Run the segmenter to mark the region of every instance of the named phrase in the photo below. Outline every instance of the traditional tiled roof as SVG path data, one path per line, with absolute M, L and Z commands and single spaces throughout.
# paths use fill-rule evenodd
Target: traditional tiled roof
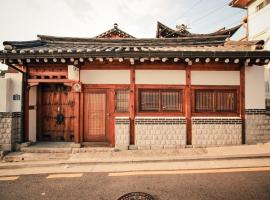
M 232 0 L 229 4 L 230 6 L 240 8 L 246 9 L 248 4 L 252 3 L 254 0 Z
M 133 36 L 125 32 L 118 28 L 118 24 L 116 23 L 115 23 L 113 28 L 103 33 L 98 35 L 98 36 L 95 37 L 97 38 L 134 38 Z
M 204 59 L 209 58 L 213 60 L 217 59 L 226 59 L 242 61 L 250 58 L 250 63 L 263 64 L 269 61 L 270 55 L 270 51 L 263 50 L 264 41 L 255 41 L 251 42 L 243 41 L 239 42 L 226 40 L 227 36 L 225 35 L 205 35 L 176 38 L 152 38 L 148 39 L 140 38 L 119 38 L 115 39 L 109 38 L 82 38 L 60 37 L 38 35 L 39 40 L 22 42 L 12 41 L 3 42 L 5 49 L 0 52 L 0 60 L 3 60 L 19 62 L 26 60 L 32 60 L 47 59 L 57 60 L 58 58 L 63 59 L 76 59 L 81 58 L 81 60 L 88 59 L 97 59 L 101 58 L 116 59 L 120 58 L 123 59 L 138 59 L 163 58 L 176 60 L 183 60 L 200 58 Z
M 186 29 L 185 25 L 178 26 L 179 30 L 174 30 L 165 25 L 160 22 L 158 22 L 157 25 L 157 30 L 156 37 L 159 38 L 174 38 L 191 37 L 210 36 L 222 35 L 227 37 L 225 38 L 229 38 L 242 26 L 240 25 L 236 26 L 232 28 L 228 29 L 223 28 L 215 32 L 206 34 L 199 34 L 191 33 Z

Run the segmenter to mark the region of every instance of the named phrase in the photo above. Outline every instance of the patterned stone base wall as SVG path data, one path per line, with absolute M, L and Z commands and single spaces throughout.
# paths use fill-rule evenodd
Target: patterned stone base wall
M 250 109 L 246 110 L 246 143 L 248 144 L 252 144 L 261 143 L 270 142 L 270 115 L 268 115 L 264 109 Z
M 0 113 L 0 150 L 5 150 L 10 151 L 12 150 L 15 143 L 18 143 L 22 141 L 21 130 L 21 114 L 19 113 Z
M 194 147 L 224 146 L 227 145 L 237 145 L 241 144 L 242 126 L 242 120 L 238 118 L 193 118 L 192 121 L 192 143 Z
M 152 149 L 169 148 L 173 148 L 184 147 L 186 144 L 186 121 L 184 118 L 176 117 L 135 117 L 135 145 L 140 149 Z
M 128 117 L 116 117 L 115 120 L 115 148 L 124 149 L 128 149 L 128 147 L 130 143 L 130 121 Z

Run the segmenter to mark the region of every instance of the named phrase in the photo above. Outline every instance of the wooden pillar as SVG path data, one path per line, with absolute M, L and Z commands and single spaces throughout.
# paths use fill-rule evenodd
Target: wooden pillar
M 130 71 L 130 104 L 129 108 L 130 112 L 130 144 L 135 144 L 135 127 L 134 123 L 135 115 L 135 68 L 132 64 Z
M 23 115 L 24 119 L 24 132 L 23 130 L 24 134 L 24 140 L 25 142 L 29 141 L 29 94 L 30 86 L 29 88 L 26 82 L 24 89 L 24 111 L 23 109 L 24 117 Z
M 191 66 L 186 66 L 186 80 L 185 97 L 185 107 L 186 123 L 187 145 L 191 145 L 192 143 L 192 132 L 191 115 Z
M 74 110 L 74 116 L 75 114 L 74 123 L 74 141 L 75 143 L 79 143 L 80 137 L 80 125 L 79 127 L 80 121 L 80 109 L 79 111 L 80 103 L 80 93 L 78 92 L 74 92 L 74 103 L 75 101 Z
M 245 67 L 246 66 L 242 65 L 240 67 L 240 114 L 242 122 L 242 144 L 244 144 L 246 143 L 246 139 L 245 122 Z
M 84 95 L 83 90 L 80 94 L 80 106 L 79 110 L 80 118 L 79 123 L 80 121 L 79 127 L 80 125 L 79 130 L 79 139 L 80 143 L 84 142 L 83 139 L 83 134 L 84 130 L 83 126 L 84 122 Z

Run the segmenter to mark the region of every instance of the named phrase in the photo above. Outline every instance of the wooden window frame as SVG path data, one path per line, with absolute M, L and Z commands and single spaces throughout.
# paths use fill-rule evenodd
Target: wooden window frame
M 135 104 L 136 108 L 136 116 L 185 116 L 185 86 L 166 85 L 152 85 L 148 84 L 148 85 L 141 84 L 137 84 L 136 87 L 136 100 Z M 181 96 L 182 104 L 181 111 L 160 111 L 160 108 L 159 111 L 140 111 L 140 91 L 142 91 L 142 90 L 146 91 L 148 90 L 171 91 L 179 91 L 181 92 Z
M 191 87 L 192 99 L 192 116 L 207 116 L 226 117 L 240 117 L 240 86 L 193 86 Z M 204 91 L 217 91 L 224 92 L 228 91 L 230 92 L 234 92 L 236 96 L 235 104 L 236 106 L 235 111 L 200 111 L 202 112 L 195 111 L 195 92 L 199 90 Z M 214 96 L 213 107 L 216 107 L 215 97 Z
M 130 101 L 130 90 L 127 88 L 116 88 L 115 91 L 115 97 L 114 102 L 115 110 L 114 108 L 115 112 L 115 113 L 120 114 L 129 114 L 130 112 L 130 105 L 129 107 Z M 117 109 L 117 91 L 127 91 L 128 95 L 128 111 L 124 112 L 118 112 Z

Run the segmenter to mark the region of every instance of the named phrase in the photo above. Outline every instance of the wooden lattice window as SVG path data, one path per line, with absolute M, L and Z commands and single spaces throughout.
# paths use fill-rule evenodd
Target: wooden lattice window
M 182 91 L 180 90 L 165 90 L 153 89 L 151 90 L 140 90 L 139 93 L 139 111 L 145 111 L 162 112 L 173 111 L 182 112 Z
M 194 91 L 194 100 L 193 98 L 194 104 L 193 111 L 196 113 L 236 113 L 237 111 L 237 90 L 223 90 L 219 89 L 205 90 L 199 89 Z
M 122 113 L 129 112 L 129 90 L 125 89 L 118 89 L 120 90 L 116 90 L 115 99 L 116 104 L 115 105 L 115 111 L 119 113 Z

